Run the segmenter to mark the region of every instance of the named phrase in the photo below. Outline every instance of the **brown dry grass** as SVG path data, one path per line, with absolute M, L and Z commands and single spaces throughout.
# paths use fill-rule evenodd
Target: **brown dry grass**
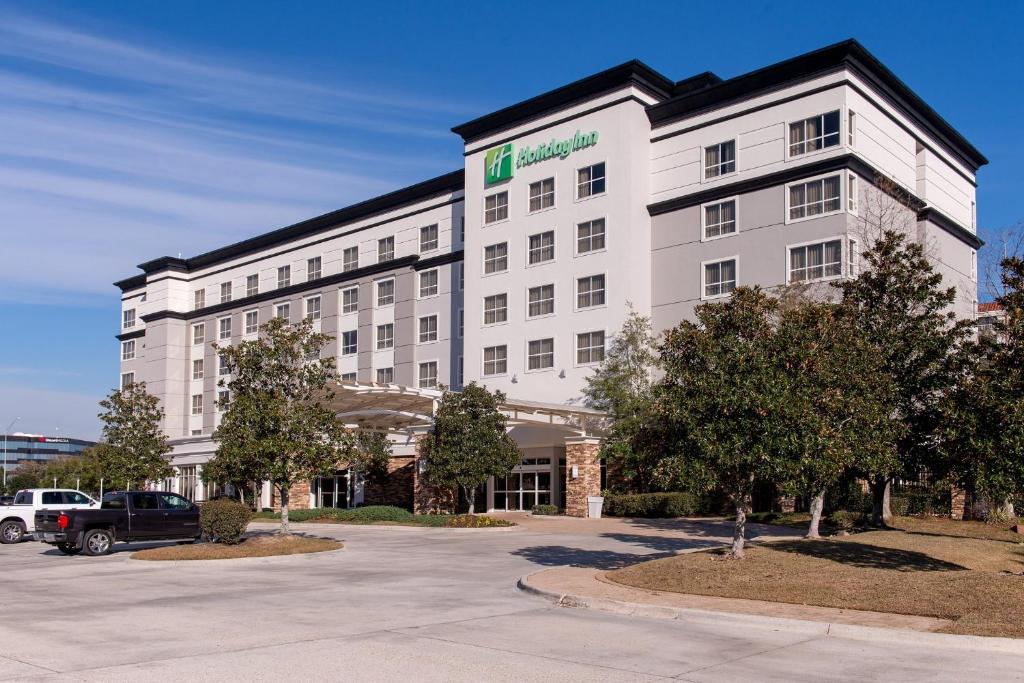
M 875 531 L 839 538 L 774 542 L 749 549 L 745 561 L 724 560 L 718 552 L 695 553 L 639 564 L 609 573 L 607 577 L 617 582 L 641 588 L 702 595 L 749 599 L 944 618 L 954 622 L 944 630 L 954 633 L 996 636 L 1024 637 L 1024 546 L 1016 536 L 1017 543 L 973 537 L 987 533 L 997 535 L 1000 530 L 945 520 L 899 521 L 908 531 Z
M 209 543 L 169 546 L 138 551 L 132 554 L 133 559 L 158 561 L 171 560 L 211 560 L 274 556 L 313 553 L 335 550 L 344 546 L 339 542 L 328 539 L 292 535 L 290 536 L 258 536 L 245 539 L 240 544 L 230 545 Z

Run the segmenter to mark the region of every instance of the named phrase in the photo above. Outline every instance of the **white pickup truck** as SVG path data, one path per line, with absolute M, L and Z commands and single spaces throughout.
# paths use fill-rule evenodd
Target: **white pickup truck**
M 0 506 L 0 543 L 7 544 L 19 543 L 25 536 L 34 533 L 35 515 L 36 511 L 41 509 L 64 510 L 99 507 L 99 503 L 82 492 L 71 489 L 25 489 L 17 492 L 12 505 Z

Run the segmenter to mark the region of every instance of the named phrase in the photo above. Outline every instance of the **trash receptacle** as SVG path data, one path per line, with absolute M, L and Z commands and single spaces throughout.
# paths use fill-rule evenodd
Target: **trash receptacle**
M 588 518 L 601 518 L 604 498 L 601 496 L 588 496 L 587 500 L 588 502 Z

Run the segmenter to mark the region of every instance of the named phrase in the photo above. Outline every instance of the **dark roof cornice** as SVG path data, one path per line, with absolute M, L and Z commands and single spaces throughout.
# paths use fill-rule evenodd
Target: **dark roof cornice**
M 465 142 L 469 143 L 492 132 L 498 131 L 587 99 L 628 86 L 635 86 L 660 100 L 669 98 L 674 90 L 675 84 L 657 71 L 636 59 L 619 65 L 454 127 L 450 130 L 462 137 Z
M 654 127 L 663 126 L 678 120 L 737 101 L 744 100 L 770 90 L 844 68 L 849 68 L 861 76 L 896 107 L 930 134 L 973 171 L 988 163 L 986 157 L 969 142 L 919 96 L 857 41 L 851 39 L 681 95 L 648 107 L 648 117 Z

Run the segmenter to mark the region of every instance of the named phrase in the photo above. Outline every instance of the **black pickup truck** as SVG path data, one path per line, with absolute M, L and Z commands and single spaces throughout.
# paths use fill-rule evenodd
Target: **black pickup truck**
M 54 510 L 39 510 L 35 516 L 36 539 L 55 546 L 65 554 L 74 555 L 83 552 L 87 555 L 96 556 L 108 554 L 115 542 L 133 542 L 163 540 L 196 541 L 201 536 L 198 507 L 188 500 L 174 493 L 155 491 L 107 492 L 103 497 L 100 509 Z

